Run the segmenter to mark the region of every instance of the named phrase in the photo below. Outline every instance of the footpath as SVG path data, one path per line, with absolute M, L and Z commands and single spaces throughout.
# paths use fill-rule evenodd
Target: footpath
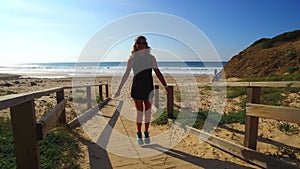
M 208 143 L 200 142 L 198 137 L 190 134 L 182 128 L 173 124 L 157 126 L 150 125 L 150 131 L 151 143 L 147 145 L 138 145 L 136 142 L 135 110 L 131 103 L 120 101 L 111 100 L 87 121 L 81 123 L 81 127 L 74 128 L 73 133 L 85 133 L 79 134 L 79 139 L 86 147 L 86 154 L 82 155 L 87 159 L 80 166 L 84 168 L 99 169 L 108 169 L 113 168 L 124 169 L 128 168 L 133 169 L 142 169 L 147 168 L 156 169 L 187 168 L 191 169 L 195 168 L 218 169 L 247 169 L 260 168 L 210 145 Z

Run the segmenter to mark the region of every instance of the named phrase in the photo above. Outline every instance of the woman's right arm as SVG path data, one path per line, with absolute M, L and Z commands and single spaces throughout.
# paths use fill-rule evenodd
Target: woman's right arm
M 118 89 L 115 94 L 115 97 L 118 97 L 120 94 L 122 88 L 129 76 L 130 72 L 132 68 L 133 63 L 132 58 L 133 57 L 130 57 L 127 63 L 126 71 L 125 72 L 119 85 Z

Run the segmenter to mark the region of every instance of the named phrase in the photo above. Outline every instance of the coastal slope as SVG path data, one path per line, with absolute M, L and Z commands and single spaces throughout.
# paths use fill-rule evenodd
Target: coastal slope
M 259 77 L 265 77 L 274 75 L 276 76 L 280 76 L 288 74 L 300 74 L 300 30 L 296 30 L 291 32 L 287 32 L 279 35 L 272 38 L 263 38 L 256 41 L 251 45 L 236 55 L 232 57 L 224 67 L 226 78 L 242 78 L 240 79 Z

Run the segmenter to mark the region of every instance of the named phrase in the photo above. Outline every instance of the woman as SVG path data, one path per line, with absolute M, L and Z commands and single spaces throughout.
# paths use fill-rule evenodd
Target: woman
M 130 73 L 131 69 L 133 69 L 134 76 L 133 79 L 131 91 L 131 96 L 134 100 L 137 112 L 136 124 L 137 126 L 137 143 L 141 145 L 142 144 L 150 144 L 149 127 L 151 119 L 151 110 L 153 95 L 154 97 L 153 91 L 154 87 L 153 86 L 152 69 L 160 81 L 165 88 L 167 92 L 167 84 L 157 65 L 156 59 L 150 52 L 150 48 L 147 43 L 145 36 L 138 36 L 135 40 L 131 53 L 131 55 L 128 61 L 126 70 L 123 76 L 117 92 L 115 93 L 115 97 L 118 97 L 122 88 L 128 77 Z M 142 138 L 142 130 L 141 132 L 142 125 L 143 115 L 145 115 L 145 120 L 144 141 Z

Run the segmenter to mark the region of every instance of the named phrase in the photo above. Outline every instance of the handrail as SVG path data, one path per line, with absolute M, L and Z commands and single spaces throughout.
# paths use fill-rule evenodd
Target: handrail
M 49 131 L 55 123 L 60 116 L 62 112 L 63 112 L 66 105 L 66 99 L 64 99 L 57 105 L 47 114 L 42 119 L 38 121 L 36 125 L 37 131 L 37 139 L 39 140 L 43 140 L 46 136 Z
M 16 105 L 23 103 L 24 103 L 33 99 L 40 98 L 40 97 L 49 95 L 49 94 L 57 92 L 65 89 L 80 88 L 98 86 L 103 85 L 107 85 L 107 83 L 100 83 L 98 84 L 85 85 L 75 86 L 70 86 L 58 87 L 42 90 L 32 92 L 28 92 L 19 94 L 14 94 L 2 96 L 0 98 L 0 110 L 15 106 Z
M 247 103 L 246 105 L 246 109 L 247 115 L 255 117 L 271 119 L 278 120 L 286 121 L 295 123 L 300 124 L 300 109 L 298 108 L 294 108 L 277 106 L 273 106 L 261 104 L 255 104 Z
M 101 100 L 103 100 L 102 91 L 102 85 L 106 85 L 106 95 L 108 98 L 108 84 L 99 83 L 99 84 L 77 86 L 67 87 L 59 87 L 37 91 L 18 94 L 9 95 L 0 97 L 0 110 L 7 108 L 10 108 L 11 119 L 13 131 L 14 147 L 14 151 L 16 156 L 16 160 L 17 168 L 41 168 L 38 141 L 44 139 L 47 134 L 57 120 L 63 123 L 66 123 L 66 117 L 65 113 L 66 101 L 64 94 L 64 89 L 77 88 L 82 87 L 86 87 L 87 97 L 87 107 L 90 108 L 91 106 L 91 86 L 99 86 L 99 93 Z M 56 93 L 57 105 L 38 122 L 36 120 L 34 99 L 38 98 L 52 94 L 52 93 Z
M 107 83 L 98 83 L 100 84 L 96 84 L 84 85 L 70 86 L 65 86 L 62 88 L 66 89 L 79 88 L 88 87 L 92 87 L 102 85 L 107 85 Z
M 300 81 L 286 81 L 284 82 L 250 82 L 250 87 L 248 87 L 247 98 L 246 110 L 245 129 L 244 146 L 256 150 L 257 145 L 258 129 L 259 118 L 262 117 L 272 119 L 282 120 L 299 123 L 299 119 L 291 119 L 294 118 L 299 118 L 300 109 L 294 108 L 285 107 L 277 106 L 273 106 L 260 104 L 261 88 L 264 87 L 300 87 Z M 285 111 L 285 114 L 281 113 L 281 111 Z
M 32 92 L 23 93 L 19 94 L 14 94 L 5 96 L 1 96 L 0 99 L 0 110 L 11 107 L 21 104 L 34 99 L 36 98 L 40 98 L 40 97 L 48 95 L 52 93 L 54 93 L 60 91 L 64 89 L 63 87 L 57 87 L 55 88 L 54 88 L 43 90 Z
M 97 86 L 106 84 L 107 83 L 102 83 L 100 84 L 83 85 L 77 86 L 69 86 L 59 87 L 32 92 L 30 92 L 19 94 L 14 94 L 0 97 L 0 110 L 7 108 L 12 107 L 21 103 L 23 103 L 35 98 L 38 98 L 64 89 L 79 88 L 91 86 Z M 230 86 L 235 87 L 239 86 L 250 87 L 300 87 L 300 81 L 282 81 L 278 82 L 224 82 L 204 83 L 199 83 L 199 86 L 211 86 L 209 85 L 218 86 Z
M 254 82 L 226 82 L 219 81 L 215 82 L 200 82 L 196 84 L 200 87 L 213 86 L 217 86 L 238 87 L 300 87 L 300 81 L 272 81 Z M 177 84 L 168 84 L 171 86 L 175 86 Z M 190 84 L 186 84 L 188 86 L 190 86 Z M 186 85 L 185 84 L 181 84 L 184 85 Z
M 300 81 L 273 81 L 255 82 L 225 82 L 219 81 L 221 82 L 205 83 L 199 83 L 198 86 L 221 86 L 236 87 L 240 86 L 241 87 L 300 87 Z

